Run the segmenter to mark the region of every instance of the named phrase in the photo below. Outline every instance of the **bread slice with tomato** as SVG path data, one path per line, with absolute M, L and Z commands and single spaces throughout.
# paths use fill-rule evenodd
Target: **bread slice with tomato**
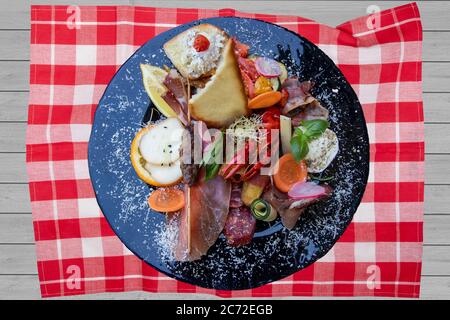
M 173 64 L 184 78 L 191 80 L 199 79 L 211 76 L 214 73 L 225 45 L 229 37 L 222 29 L 210 24 L 200 24 L 184 31 L 165 43 L 163 47 L 166 54 Z

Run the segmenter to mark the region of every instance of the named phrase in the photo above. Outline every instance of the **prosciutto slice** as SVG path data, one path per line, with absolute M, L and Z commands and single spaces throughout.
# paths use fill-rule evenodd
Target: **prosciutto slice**
M 175 246 L 174 254 L 176 261 L 192 261 L 200 259 L 216 241 L 223 229 L 228 216 L 231 190 L 231 184 L 223 179 L 220 175 L 204 183 L 199 183 L 189 188 L 186 188 L 186 206 L 181 213 L 179 219 L 179 223 L 178 240 Z M 204 170 L 201 170 L 200 175 L 201 181 L 204 176 Z
M 163 82 L 163 84 L 169 89 L 163 97 L 162 95 L 163 100 L 171 107 L 178 116 L 179 120 L 186 126 L 188 123 L 187 119 L 188 107 L 188 97 L 185 84 L 183 79 L 180 75 L 175 69 L 171 69 Z
M 310 81 L 299 82 L 298 77 L 290 77 L 283 82 L 282 87 L 284 89 L 288 92 L 288 99 L 285 105 L 282 110 L 283 115 L 287 115 L 291 111 L 299 107 L 304 106 L 314 101 L 315 99 L 310 93 L 312 86 L 312 82 Z
M 327 120 L 329 115 L 329 113 L 328 109 L 327 109 L 321 105 L 319 101 L 315 100 L 314 101 L 307 105 L 302 108 L 302 110 L 291 117 L 292 124 L 294 127 L 299 126 L 302 120 L 313 120 L 318 119 Z
M 300 200 L 295 200 L 288 197 L 286 193 L 282 193 L 275 188 L 274 187 L 263 194 L 263 199 L 270 203 L 280 215 L 282 223 L 289 230 L 293 229 L 299 218 L 301 216 L 308 206 L 319 201 L 321 199 L 328 197 L 332 191 L 331 187 L 324 185 L 325 192 L 318 197 Z

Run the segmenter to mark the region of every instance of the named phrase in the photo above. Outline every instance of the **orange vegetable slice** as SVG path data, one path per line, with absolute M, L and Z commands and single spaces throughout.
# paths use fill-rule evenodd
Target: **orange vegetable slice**
M 273 91 L 273 89 L 270 81 L 266 78 L 263 76 L 261 76 L 256 79 L 254 87 L 255 87 L 255 94 L 257 95 L 264 94 L 262 93 Z
M 273 178 L 275 185 L 280 191 L 284 192 L 288 192 L 294 184 L 298 182 L 302 182 L 306 181 L 307 175 L 307 167 L 306 162 L 302 160 L 299 164 L 298 164 L 291 153 L 287 153 L 281 157 L 278 161 L 278 169 L 273 176 Z
M 161 212 L 174 212 L 180 210 L 184 207 L 185 203 L 184 191 L 177 189 L 171 188 L 169 189 L 160 189 L 156 190 L 149 196 L 148 201 L 150 208 L 156 211 Z
M 274 105 L 280 101 L 282 96 L 280 92 L 276 91 L 269 91 L 271 92 L 266 92 L 258 95 L 250 100 L 248 104 L 248 108 L 251 109 L 257 109 L 270 107 Z

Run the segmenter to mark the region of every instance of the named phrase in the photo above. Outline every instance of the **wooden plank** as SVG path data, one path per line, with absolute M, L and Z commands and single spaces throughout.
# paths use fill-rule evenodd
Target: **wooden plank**
M 39 283 L 37 275 L 0 275 L 0 299 L 26 299 L 41 299 L 39 288 Z M 204 294 L 154 293 L 142 292 L 126 292 L 122 293 L 109 293 L 74 296 L 51 298 L 53 299 L 76 300 L 82 299 L 93 300 L 124 300 L 128 299 L 132 300 L 153 299 L 178 299 L 182 300 L 187 299 L 201 300 L 206 299 L 218 299 L 218 297 Z M 440 276 L 423 276 L 421 282 L 421 290 L 420 299 L 450 299 L 450 277 Z M 310 297 L 287 297 L 286 299 L 315 299 Z M 370 299 L 370 297 L 365 298 L 354 298 L 357 299 Z
M 6 43 L 9 45 L 0 47 L 0 60 L 29 60 L 30 58 L 29 52 L 30 38 L 30 34 L 28 30 L 0 30 L 0 43 Z M 448 54 L 450 47 L 450 38 L 448 32 L 442 32 L 430 31 L 424 32 L 423 45 L 423 61 L 449 61 L 450 58 Z
M 30 213 L 31 211 L 28 186 L 27 184 L 0 184 L 0 213 Z M 424 210 L 425 214 L 450 214 L 450 185 L 425 185 L 425 193 Z
M 21 276 L 13 275 L 4 276 L 0 276 L 0 299 L 3 300 L 10 300 L 8 299 L 20 300 L 41 299 L 38 277 L 37 275 L 19 275 Z
M 108 4 L 118 4 L 122 5 L 131 4 L 142 6 L 169 7 L 198 7 L 215 9 L 220 8 L 229 8 L 229 7 L 248 12 L 281 14 L 290 15 L 298 15 L 318 21 L 331 26 L 335 26 L 356 17 L 367 15 L 366 11 L 368 6 L 368 1 L 340 1 L 334 5 L 330 5 L 330 1 L 259 1 L 256 6 L 254 1 L 201 1 L 201 3 L 195 1 L 137 0 L 133 1 L 111 0 L 99 0 L 94 2 L 97 5 Z M 2 2 L 0 6 L 0 29 L 29 29 L 29 24 L 30 11 L 29 9 L 30 1 L 15 1 L 13 2 Z M 423 26 L 425 30 L 446 30 L 450 29 L 450 23 L 447 14 L 450 10 L 450 3 L 437 1 L 417 1 L 423 21 Z M 387 9 L 410 2 L 411 1 L 378 1 L 376 4 L 382 9 Z M 48 1 L 45 3 L 62 4 L 73 4 L 72 0 L 62 0 L 58 1 Z M 92 0 L 79 0 L 75 2 L 79 5 L 93 5 Z
M 450 32 L 440 32 L 430 31 L 428 32 L 424 32 L 423 36 L 423 61 L 449 61 L 450 59 L 448 53 L 450 50 Z
M 426 154 L 443 153 L 450 153 L 450 135 L 446 134 L 450 131 L 450 123 L 427 123 L 425 126 Z M 3 123 L 0 127 L 0 152 L 25 152 L 25 143 L 26 123 Z
M 450 276 L 450 246 L 423 246 L 423 258 L 422 275 L 443 275 Z M 449 230 L 446 230 L 447 234 L 449 233 Z
M 26 123 L 3 123 L 0 127 L 0 152 L 25 152 L 25 143 Z M 425 124 L 426 154 L 443 153 L 450 153 L 450 135 L 446 134 L 450 131 L 450 124 L 433 123 L 429 124 Z
M 34 233 L 33 228 L 32 219 L 30 214 L 0 214 L 0 243 L 34 243 Z
M 450 132 L 450 124 L 436 124 L 425 124 L 424 128 L 425 132 L 425 154 L 442 153 L 450 153 L 450 135 L 447 133 Z
M 30 32 L 28 31 L 18 31 L 0 30 L 0 43 L 5 45 L 0 46 L 0 60 L 29 60 Z
M 450 63 L 440 63 L 442 62 L 431 63 L 423 62 L 423 91 L 428 92 L 449 92 L 448 83 L 449 78 L 450 80 Z
M 25 152 L 25 140 L 26 130 L 27 126 L 26 123 L 2 123 L 0 126 L 0 152 Z
M 37 274 L 35 246 L 31 244 L 0 244 L 0 266 L 1 264 L 0 274 Z M 450 246 L 423 246 L 423 266 L 422 275 L 450 275 Z
M 29 90 L 29 63 L 26 61 L 0 61 L 0 83 L 1 85 L 0 90 L 5 91 Z M 450 63 L 440 62 L 423 62 L 423 91 L 430 92 L 450 92 L 450 90 L 447 85 L 450 78 Z
M 429 245 L 443 245 L 450 246 L 450 240 L 449 236 L 450 232 L 450 215 L 424 215 L 424 224 L 423 228 L 424 232 L 424 244 Z M 450 274 L 450 259 L 449 262 L 449 270 L 444 274 Z
M 23 61 L 12 61 L 14 62 L 6 61 L 0 61 L 0 91 L 20 91 L 29 90 L 29 62 Z
M 425 180 L 427 184 L 449 184 L 450 168 L 449 163 L 450 159 L 448 155 L 426 155 L 425 160 Z
M 0 243 L 7 244 L 15 243 L 26 244 L 34 244 L 34 235 L 31 214 L 0 214 Z M 424 245 L 445 245 L 450 246 L 450 239 L 448 236 L 450 233 L 450 215 L 426 215 L 424 218 Z
M 450 93 L 423 93 L 423 102 L 424 114 L 425 122 L 442 123 L 450 123 Z
M 25 183 L 28 181 L 25 169 L 25 153 L 0 153 L 0 182 L 5 183 Z M 425 180 L 427 184 L 449 184 L 450 166 L 447 164 L 450 163 L 450 155 L 446 154 L 426 154 L 425 169 Z
M 24 245 L 17 244 L 13 245 L 0 245 L 0 274 L 37 274 L 37 269 L 35 247 L 34 245 Z
M 424 210 L 425 214 L 450 214 L 450 185 L 425 185 L 424 196 Z
M 28 92 L 0 92 L 0 122 L 7 121 L 20 121 L 25 122 L 27 121 L 28 99 Z
M 28 185 L 24 183 L 25 184 L 0 184 L 0 213 L 31 213 Z M 424 210 L 425 214 L 450 214 L 450 185 L 425 185 L 425 193 Z
M 0 92 L 0 121 L 18 121 L 25 122 L 27 121 L 28 99 L 28 92 Z M 450 93 L 438 93 L 428 92 L 423 94 L 425 122 L 442 123 L 450 123 Z
M 24 183 L 25 184 L 0 184 L 0 213 L 31 213 L 28 185 Z M 450 214 L 450 185 L 425 185 L 425 193 L 424 210 L 425 214 Z
M 422 277 L 421 286 L 421 291 L 420 295 L 421 299 L 431 299 L 446 300 L 450 299 L 450 277 L 444 277 L 434 276 L 432 277 Z
M 31 208 L 29 196 L 29 190 L 27 184 L 0 184 L 0 213 L 31 213 Z
M 25 168 L 25 153 L 18 154 L 12 153 L 11 154 L 7 153 L 0 153 L 0 166 L 3 166 L 3 168 L 0 168 L 0 182 L 5 183 L 24 183 L 28 182 L 28 180 Z
M 39 283 L 37 275 L 0 275 L 0 299 L 40 299 Z M 172 294 L 140 292 L 127 292 L 123 293 L 109 293 L 53 298 L 51 299 L 77 300 L 81 299 L 116 300 L 128 299 L 132 300 L 153 299 L 178 299 L 182 300 L 187 299 L 201 300 L 206 299 L 218 299 L 218 297 L 204 294 Z M 422 277 L 421 286 L 421 299 L 450 299 L 450 277 L 428 276 Z M 310 297 L 287 297 L 286 299 L 315 299 Z M 372 299 L 369 297 L 365 298 L 354 298 L 357 299 Z M 349 299 L 347 298 L 332 298 L 335 299 Z

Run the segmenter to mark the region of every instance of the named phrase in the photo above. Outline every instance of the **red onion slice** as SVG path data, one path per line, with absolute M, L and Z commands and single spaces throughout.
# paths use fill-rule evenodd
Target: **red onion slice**
M 298 200 L 307 199 L 318 198 L 326 194 L 328 190 L 324 187 L 312 182 L 298 182 L 292 186 L 288 193 L 288 195 L 291 199 Z
M 256 69 L 259 73 L 265 77 L 270 78 L 274 78 L 280 76 L 282 71 L 280 66 L 277 61 L 274 60 L 269 58 L 263 57 L 257 57 L 255 61 L 255 65 Z

